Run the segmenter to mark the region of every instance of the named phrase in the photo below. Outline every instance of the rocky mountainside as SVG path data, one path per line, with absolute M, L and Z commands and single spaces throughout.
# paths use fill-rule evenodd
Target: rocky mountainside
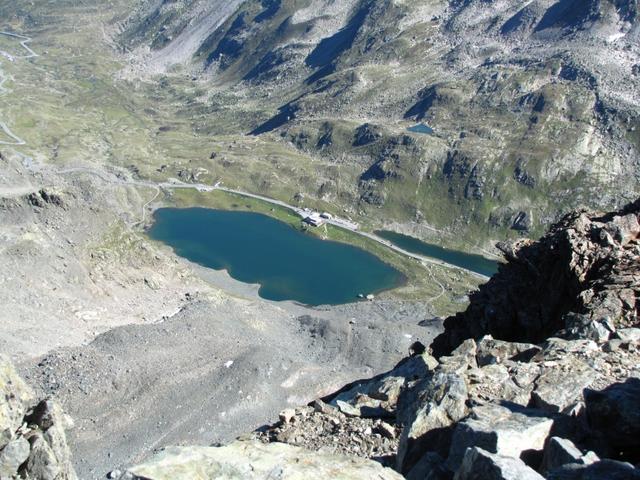
M 141 69 L 170 76 L 178 68 L 185 68 L 209 90 L 231 96 L 242 119 L 236 123 L 243 131 L 287 142 L 319 161 L 337 168 L 303 193 L 353 206 L 379 216 L 476 233 L 496 239 L 507 231 L 541 233 L 566 210 L 582 205 L 613 209 L 637 196 L 639 183 L 640 63 L 638 6 L 635 0 L 404 1 L 252 0 L 233 2 L 192 2 L 145 2 L 121 25 L 120 45 L 133 51 Z M 432 134 L 407 133 L 410 122 L 426 122 L 433 130 Z M 230 106 L 215 103 L 199 106 L 211 115 Z M 246 109 L 257 103 L 260 107 L 249 116 Z M 222 175 L 223 166 L 207 165 Z
M 640 239 L 640 200 L 619 211 L 607 214 L 579 211 L 567 215 L 538 242 L 520 241 L 508 248 L 508 264 L 474 296 L 468 310 L 445 321 L 445 331 L 433 344 L 434 357 L 420 344 L 413 345 L 412 354 L 387 373 L 346 386 L 337 393 L 304 407 L 282 411 L 279 423 L 265 427 L 225 448 L 167 450 L 150 462 L 121 474 L 123 479 L 216 478 L 263 478 L 259 472 L 279 472 L 277 478 L 297 478 L 309 471 L 318 478 L 372 478 L 370 462 L 343 470 L 344 454 L 376 460 L 412 480 L 614 479 L 640 479 L 640 323 L 638 318 Z M 379 471 L 380 478 L 396 478 L 390 470 Z M 318 452 L 309 463 L 304 448 Z M 256 460 L 262 465 L 252 473 L 248 466 Z
M 499 246 L 510 263 L 501 266 L 501 272 L 472 295 L 471 304 L 467 310 L 445 321 L 446 332 L 434 341 L 433 348 L 437 356 L 448 354 L 466 338 L 478 338 L 487 334 L 509 341 L 538 343 L 553 335 L 569 339 L 583 338 L 605 343 L 620 328 L 636 326 L 638 322 L 640 279 L 640 266 L 638 245 L 640 200 L 617 212 L 603 215 L 578 210 L 566 216 L 538 241 L 523 240 Z

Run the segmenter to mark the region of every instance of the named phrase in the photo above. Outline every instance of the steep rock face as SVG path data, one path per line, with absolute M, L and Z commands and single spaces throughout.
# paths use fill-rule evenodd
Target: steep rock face
M 501 246 L 508 263 L 500 267 L 500 272 L 471 296 L 471 303 L 467 310 L 445 320 L 445 332 L 434 341 L 433 349 L 436 356 L 448 354 L 465 338 L 479 338 L 487 334 L 502 340 L 538 343 L 552 335 L 568 338 L 589 338 L 599 342 L 607 341 L 617 329 L 637 326 L 640 303 L 640 265 L 638 261 L 640 230 L 640 200 L 619 211 L 605 215 L 582 211 L 569 214 L 551 228 L 550 232 L 537 242 L 523 240 Z
M 19 377 L 10 361 L 0 355 L 0 475 L 1 479 L 26 478 L 37 480 L 76 480 L 77 477 L 71 463 L 71 456 L 66 440 L 65 429 L 72 427 L 72 422 L 62 411 L 57 403 L 49 399 L 35 404 L 33 391 Z
M 148 55 L 147 61 L 154 70 L 163 71 L 173 65 L 188 62 L 210 35 L 220 27 L 242 2 L 242 0 L 230 0 L 214 1 L 190 0 L 178 2 L 167 0 L 158 1 L 146 0 L 139 3 L 130 17 L 122 26 L 122 38 L 128 45 L 138 47 Z

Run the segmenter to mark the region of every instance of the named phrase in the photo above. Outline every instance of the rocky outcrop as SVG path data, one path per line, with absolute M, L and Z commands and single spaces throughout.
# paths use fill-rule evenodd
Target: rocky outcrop
M 169 448 L 147 463 L 133 468 L 121 475 L 121 480 L 205 480 L 217 478 L 244 480 L 281 479 L 306 479 L 338 478 L 357 480 L 366 480 L 374 478 L 381 480 L 401 480 L 402 476 L 390 469 L 382 466 L 374 461 L 353 457 L 325 454 L 280 443 L 263 444 L 259 442 L 239 441 L 224 447 L 179 447 Z
M 500 246 L 508 262 L 500 267 L 500 272 L 470 297 L 471 303 L 466 311 L 445 320 L 445 332 L 433 342 L 433 350 L 436 356 L 446 355 L 467 338 L 479 338 L 487 334 L 506 341 L 538 343 L 552 336 L 570 339 L 587 338 L 603 343 L 613 337 L 616 330 L 637 325 L 640 290 L 640 264 L 638 260 L 638 239 L 640 235 L 640 200 L 619 211 L 605 215 L 579 211 L 568 214 L 538 241 L 522 240 Z
M 550 472 L 562 467 L 564 465 L 570 464 L 583 465 L 589 465 L 600 460 L 592 451 L 585 454 L 574 445 L 570 440 L 557 437 L 549 437 L 544 451 L 544 455 L 541 468 L 542 472 Z
M 65 429 L 72 427 L 72 422 L 62 411 L 58 403 L 48 399 L 35 404 L 33 392 L 19 377 L 10 361 L 0 355 L 0 478 L 5 479 L 23 478 L 35 480 L 75 480 L 77 477 L 71 463 L 71 456 L 66 440 Z
M 42 189 L 37 192 L 30 193 L 26 197 L 27 202 L 34 207 L 40 208 L 44 208 L 48 205 L 52 205 L 58 207 L 65 208 L 66 206 L 63 199 L 61 195 L 57 193 L 49 191 L 45 189 Z

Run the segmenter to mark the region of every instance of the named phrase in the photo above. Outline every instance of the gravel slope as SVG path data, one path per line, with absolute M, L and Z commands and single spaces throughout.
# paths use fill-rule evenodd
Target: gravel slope
M 98 336 L 90 345 L 61 350 L 36 361 L 23 363 L 21 370 L 25 378 L 43 394 L 53 394 L 77 423 L 69 439 L 79 475 L 83 479 L 102 478 L 113 466 L 137 464 L 156 449 L 167 445 L 220 443 L 274 420 L 283 408 L 304 403 L 335 390 L 345 383 L 388 369 L 405 354 L 410 343 L 419 337 L 426 344 L 438 331 L 416 325 L 427 313 L 425 308 L 417 305 L 379 301 L 338 307 L 312 309 L 288 303 L 276 304 L 257 299 L 228 298 L 212 300 L 203 295 L 192 299 L 181 312 L 161 323 L 120 327 Z

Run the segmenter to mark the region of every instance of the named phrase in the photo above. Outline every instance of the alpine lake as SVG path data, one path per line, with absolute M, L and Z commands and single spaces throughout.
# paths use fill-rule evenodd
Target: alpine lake
M 342 304 L 356 301 L 358 297 L 377 293 L 398 287 L 406 281 L 403 274 L 374 255 L 351 245 L 321 239 L 298 230 L 287 224 L 263 214 L 250 212 L 219 210 L 203 208 L 162 208 L 155 211 L 153 223 L 147 232 L 150 237 L 173 248 L 177 255 L 202 266 L 218 270 L 226 270 L 231 277 L 242 282 L 260 285 L 259 294 L 264 299 L 276 301 L 288 300 L 312 306 Z

